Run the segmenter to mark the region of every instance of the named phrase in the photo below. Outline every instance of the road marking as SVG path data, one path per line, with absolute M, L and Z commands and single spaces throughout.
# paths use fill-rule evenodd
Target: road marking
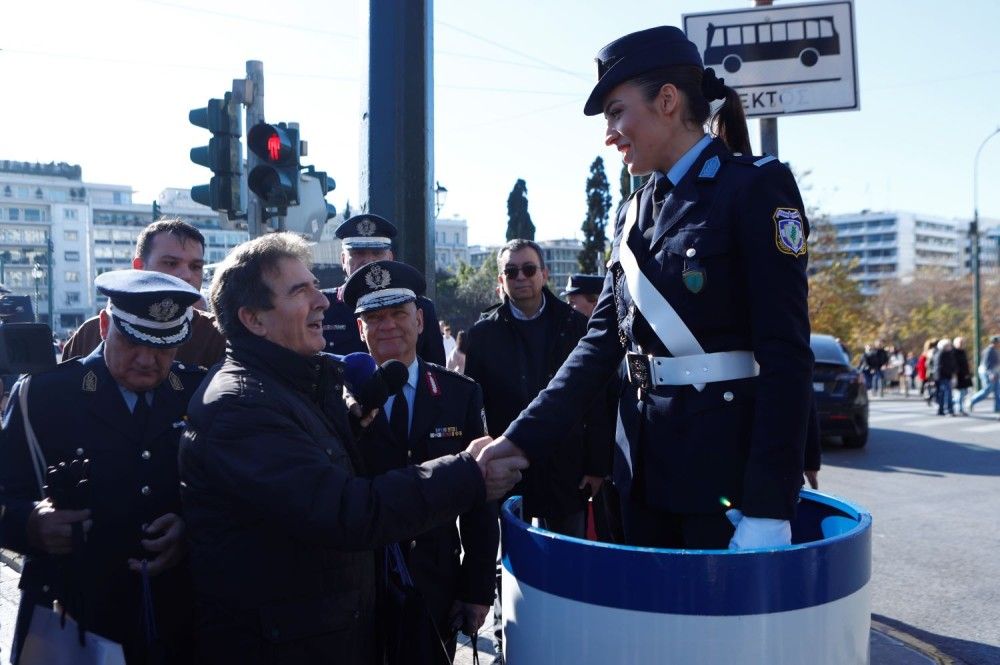
M 912 418 L 913 414 L 872 414 L 869 419 L 871 423 L 880 423 L 890 421 L 900 420 Z
M 946 424 L 956 425 L 956 421 L 950 416 L 938 416 L 934 418 L 924 418 L 913 423 L 913 428 L 926 427 L 931 427 Z
M 873 618 L 871 621 L 871 628 L 881 633 L 897 640 L 905 644 L 921 654 L 931 659 L 938 665 L 960 665 L 959 661 L 943 653 L 935 647 L 907 633 L 876 620 Z
M 987 425 L 983 425 L 975 427 L 963 428 L 963 432 L 978 433 L 1000 431 L 1000 423 L 995 423 Z

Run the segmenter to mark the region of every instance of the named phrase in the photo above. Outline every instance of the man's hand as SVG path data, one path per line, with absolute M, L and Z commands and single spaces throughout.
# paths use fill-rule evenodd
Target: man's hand
M 477 460 L 486 482 L 487 494 L 487 501 L 499 500 L 511 490 L 522 478 L 521 470 L 529 468 L 529 463 L 522 450 L 502 436 L 488 445 L 482 446 Z
M 367 428 L 372 422 L 379 412 L 378 408 L 373 409 L 367 414 L 363 414 L 360 403 L 345 388 L 343 397 L 349 412 L 359 423 L 362 428 Z
M 582 490 L 586 488 L 589 496 L 592 497 L 596 496 L 604 481 L 604 478 L 599 476 L 584 475 L 579 485 L 578 489 Z
M 49 499 L 47 498 L 37 504 L 30 514 L 27 523 L 27 536 L 29 544 L 35 548 L 50 554 L 69 554 L 72 550 L 72 524 L 82 522 L 84 535 L 90 530 L 92 523 L 90 510 L 56 510 Z
M 466 452 L 470 453 L 473 457 L 478 459 L 482 450 L 491 443 L 493 442 L 493 438 L 487 435 L 473 440 L 466 449 Z
M 156 554 L 155 558 L 148 562 L 147 570 L 150 575 L 154 576 L 176 565 L 183 557 L 186 550 L 186 545 L 183 537 L 185 526 L 183 521 L 177 514 L 169 513 L 158 518 L 146 528 L 146 533 L 154 537 L 141 540 L 142 546 L 147 550 Z M 137 559 L 129 559 L 128 564 L 130 569 L 135 572 L 142 572 L 142 561 Z
M 455 601 L 450 614 L 451 618 L 451 628 L 454 630 L 459 630 L 466 635 L 474 639 L 479 629 L 484 623 L 491 608 L 491 606 Z
M 805 470 L 804 475 L 811 489 L 816 490 L 818 489 L 818 470 Z

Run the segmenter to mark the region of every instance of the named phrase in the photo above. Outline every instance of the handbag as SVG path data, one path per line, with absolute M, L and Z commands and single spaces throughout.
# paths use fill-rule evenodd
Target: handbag
M 20 665 L 126 665 L 122 646 L 108 639 L 87 631 L 80 632 L 76 621 L 64 613 L 61 615 L 51 609 L 36 604 L 33 608 L 29 629 L 22 648 L 19 660 Z
M 384 555 L 383 576 L 386 591 L 384 607 L 381 613 L 387 664 L 398 665 L 418 663 L 429 665 L 451 665 L 451 661 L 441 638 L 441 634 L 420 591 L 415 587 L 398 544 L 394 543 L 385 547 Z

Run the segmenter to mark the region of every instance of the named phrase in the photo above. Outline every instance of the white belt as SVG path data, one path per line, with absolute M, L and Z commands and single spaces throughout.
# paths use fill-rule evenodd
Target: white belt
M 758 376 L 761 370 L 751 351 L 727 351 L 679 357 L 642 356 L 638 354 L 628 354 L 628 364 L 630 371 L 630 378 L 636 385 L 647 383 L 642 376 L 644 367 L 648 373 L 648 387 L 668 385 L 693 385 L 735 380 Z

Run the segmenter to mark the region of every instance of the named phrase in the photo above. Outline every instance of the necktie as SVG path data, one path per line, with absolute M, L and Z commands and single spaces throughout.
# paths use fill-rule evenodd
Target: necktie
M 408 443 L 409 415 L 409 410 L 407 401 L 401 388 L 395 395 L 390 420 L 390 428 L 398 442 Z
M 669 178 L 664 175 L 657 174 L 655 177 L 652 196 L 652 214 L 650 218 L 642 228 L 644 233 L 655 226 L 655 222 L 659 215 L 663 204 L 673 185 Z
M 145 391 L 137 393 L 137 400 L 132 412 L 132 419 L 135 429 L 140 433 L 144 432 L 149 413 L 149 407 Z

